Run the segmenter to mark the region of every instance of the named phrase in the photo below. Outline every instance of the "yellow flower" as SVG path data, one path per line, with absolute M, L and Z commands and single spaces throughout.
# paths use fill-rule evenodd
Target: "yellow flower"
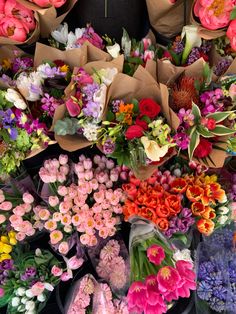
M 1 242 L 8 244 L 9 242 L 9 240 L 7 236 L 1 236 Z
M 64 65 L 60 67 L 60 71 L 63 72 L 68 72 L 69 70 L 69 66 L 68 65 Z
M 9 253 L 12 251 L 12 246 L 8 244 L 4 244 L 3 247 L 3 252 L 8 254 Z
M 2 242 L 0 242 L 0 254 L 4 252 L 3 251 L 4 243 Z
M 141 136 L 141 143 L 143 144 L 145 152 L 148 158 L 153 161 L 158 161 L 167 154 L 169 147 L 169 145 L 165 145 L 161 147 L 154 141 L 153 140 L 149 140 L 148 137 L 143 136 L 142 138 Z
M 1 254 L 0 257 L 0 262 L 1 262 L 7 259 L 11 259 L 11 256 L 8 254 Z
M 11 63 L 10 59 L 6 59 L 6 58 L 2 60 L 2 65 L 3 69 L 7 70 L 11 68 Z
M 12 245 L 16 245 L 17 244 L 17 240 L 15 238 L 11 237 L 9 240 L 10 244 Z
M 13 231 L 9 231 L 8 234 L 9 238 L 16 238 L 16 233 Z

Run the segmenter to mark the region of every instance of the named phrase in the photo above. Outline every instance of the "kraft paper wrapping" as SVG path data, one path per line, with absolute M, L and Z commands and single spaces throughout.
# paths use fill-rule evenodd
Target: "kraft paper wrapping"
M 200 36 L 204 39 L 209 40 L 217 38 L 225 35 L 226 33 L 226 29 L 212 30 L 210 30 L 202 26 L 196 19 L 197 19 L 194 15 L 194 5 L 196 1 L 193 2 L 192 7 L 190 15 L 190 23 L 194 25 L 198 26 L 198 32 Z
M 94 143 L 89 141 L 82 136 L 76 134 L 74 135 L 70 135 L 62 136 L 55 134 L 55 138 L 62 149 L 72 152 L 94 144 Z M 103 61 L 96 61 L 85 64 L 83 67 L 86 72 L 90 74 L 94 74 L 94 70 L 100 70 L 100 69 L 116 67 L 118 72 L 122 72 L 124 60 L 124 56 L 119 56 L 119 57 L 109 62 Z M 53 128 L 57 120 L 60 120 L 64 118 L 67 111 L 65 103 L 56 109 L 53 120 Z M 65 91 L 65 99 L 67 99 L 76 92 L 73 88 L 73 79 L 68 86 Z M 78 72 L 78 68 L 74 68 L 73 74 L 76 74 Z M 108 88 L 108 94 L 109 92 L 109 86 Z M 106 109 L 105 107 L 104 113 Z
M 146 0 L 149 16 L 150 22 L 154 29 L 159 33 L 165 36 L 170 38 L 180 33 L 185 23 L 184 18 L 184 0 L 178 0 L 173 4 L 168 0 Z M 186 8 L 187 17 L 186 15 L 186 24 L 188 24 L 190 16 L 191 6 L 193 0 L 187 0 L 186 3 L 187 7 Z
M 34 12 L 34 17 L 36 21 L 36 25 L 35 29 L 31 34 L 30 36 L 26 41 L 22 42 L 17 41 L 9 38 L 3 37 L 0 36 L 0 46 L 1 44 L 12 45 L 29 45 L 34 43 L 38 40 L 40 33 L 40 21 L 39 14 L 36 12 Z

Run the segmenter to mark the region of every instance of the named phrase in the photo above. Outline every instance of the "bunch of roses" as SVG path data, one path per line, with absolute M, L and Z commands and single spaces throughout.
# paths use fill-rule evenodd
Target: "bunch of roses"
M 34 203 L 34 197 L 29 193 L 23 193 L 22 200 L 18 200 L 17 205 L 14 205 L 14 200 L 5 200 L 5 196 L 2 190 L 0 190 L 0 219 L 1 225 L 15 232 L 15 236 L 18 241 L 24 240 L 27 236 L 31 236 L 35 234 L 36 228 L 34 225 L 34 215 L 33 211 Z
M 185 205 L 185 207 L 190 208 L 193 216 L 195 217 L 197 227 L 200 232 L 205 235 L 209 235 L 217 228 L 223 225 L 230 220 L 230 210 L 227 206 L 228 202 L 226 194 L 219 183 L 216 175 L 209 176 L 204 174 L 197 176 L 190 176 L 188 175 L 181 178 L 176 178 L 171 184 L 171 191 L 175 196 L 180 198 Z
M 170 136 L 171 128 L 165 123 L 163 118 L 159 115 L 161 108 L 153 99 L 146 98 L 139 101 L 134 100 L 130 103 L 126 103 L 121 100 L 113 100 L 110 105 L 107 115 L 107 120 L 102 123 L 108 127 L 101 129 L 101 137 L 103 148 L 103 152 L 116 158 L 119 160 L 123 155 L 123 163 L 128 164 L 126 165 L 141 163 L 159 162 L 168 152 L 169 148 L 175 145 Z M 133 160 L 132 156 L 137 155 L 139 150 L 142 150 L 145 156 L 144 160 Z
M 183 202 L 180 195 L 178 195 L 172 191 L 172 184 L 177 180 L 175 176 L 170 174 L 170 171 L 160 172 L 162 171 L 156 171 L 150 178 L 144 181 L 141 181 L 132 176 L 129 177 L 129 183 L 122 186 L 127 196 L 123 208 L 123 212 L 126 221 L 134 216 L 139 216 L 149 220 L 156 224 L 160 230 L 166 234 L 169 237 L 175 233 L 178 232 L 186 233 L 194 222 L 194 220 L 191 212 Z
M 0 0 L 0 36 L 9 38 L 16 41 L 20 42 L 24 42 L 32 31 L 34 31 L 36 24 L 34 17 L 34 12 L 15 0 Z
M 38 206 L 34 209 L 38 223 L 50 232 L 50 241 L 52 245 L 56 245 L 60 253 L 66 255 L 69 250 L 69 239 L 74 232 L 80 232 L 80 240 L 82 244 L 92 246 L 97 243 L 97 235 L 104 239 L 115 234 L 116 230 L 116 226 L 120 221 L 120 215 L 122 211 L 121 203 L 123 199 L 123 194 L 122 190 L 118 188 L 114 188 L 115 183 L 119 180 L 121 170 L 119 167 L 115 167 L 114 162 L 104 157 L 95 156 L 93 160 L 82 155 L 79 158 L 79 162 L 74 165 L 74 171 L 78 178 L 78 184 L 73 183 L 68 186 L 60 185 L 66 181 L 69 170 L 69 166 L 67 165 L 68 157 L 60 155 L 59 161 L 55 159 L 44 163 L 44 167 L 40 169 L 39 173 L 42 180 L 50 185 L 54 192 L 48 199 L 49 207 Z
M 185 298 L 189 298 L 190 294 L 190 290 L 196 290 L 195 275 L 193 268 L 193 263 L 183 260 L 178 260 L 175 262 L 166 261 L 166 256 L 163 247 L 155 244 L 148 247 L 146 253 L 150 264 L 153 264 L 153 270 L 157 270 L 157 273 L 152 273 L 145 278 L 145 282 L 139 281 L 134 281 L 130 286 L 127 297 L 129 310 L 131 313 L 134 312 L 138 314 L 145 313 L 158 313 L 162 314 L 167 312 L 167 303 L 177 300 L 181 297 Z
M 124 289 L 126 285 L 127 281 L 127 269 L 125 261 L 120 252 L 121 248 L 117 240 L 110 240 L 102 249 L 100 252 L 100 257 L 99 262 L 96 269 L 98 276 L 108 282 L 112 289 L 117 291 Z
M 52 39 L 49 39 L 51 46 L 67 50 L 75 48 L 79 48 L 87 41 L 89 42 L 96 47 L 100 49 L 103 49 L 103 41 L 101 37 L 97 34 L 91 26 L 92 25 L 88 25 L 84 28 L 76 28 L 74 32 L 68 30 L 68 25 L 69 24 L 65 23 L 63 25 L 59 25 L 59 27 L 55 30 L 51 32 L 51 35 Z
M 202 25 L 206 28 L 211 30 L 215 30 L 223 28 L 228 27 L 227 31 L 227 35 L 230 40 L 232 49 L 236 50 L 236 42 L 235 38 L 236 30 L 236 21 L 231 15 L 234 9 L 236 4 L 236 0 L 224 0 L 226 1 L 218 0 L 196 0 L 194 6 L 194 12 L 195 16 L 199 18 Z

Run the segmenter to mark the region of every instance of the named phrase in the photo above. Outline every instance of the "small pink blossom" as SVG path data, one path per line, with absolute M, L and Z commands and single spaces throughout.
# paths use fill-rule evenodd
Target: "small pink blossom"
M 0 214 L 0 224 L 4 223 L 6 221 L 6 217 L 4 215 Z
M 59 200 L 57 196 L 49 196 L 48 202 L 50 206 L 54 207 L 58 205 L 59 204 Z
M 49 221 L 46 221 L 44 225 L 45 229 L 50 230 L 48 231 L 52 231 L 56 229 L 57 228 L 57 224 L 56 221 L 51 220 L 47 220 Z
M 62 216 L 62 214 L 58 212 L 54 212 L 56 213 L 53 213 L 53 218 L 52 219 L 56 222 L 60 221 Z
M 32 289 L 30 289 L 32 293 L 34 296 L 38 296 L 42 294 L 45 289 L 45 287 L 44 283 L 40 282 L 36 282 L 31 288 Z
M 18 241 L 23 241 L 25 239 L 26 235 L 26 234 L 22 232 L 18 232 L 16 235 L 17 242 Z
M 9 219 L 9 220 L 13 226 L 17 225 L 23 222 L 23 220 L 21 216 L 15 215 L 11 215 Z
M 0 206 L 0 210 L 6 211 L 10 211 L 11 210 L 13 206 L 11 202 L 7 201 L 5 201 L 1 203 Z
M 24 193 L 23 196 L 23 201 L 27 204 L 32 204 L 34 201 L 34 197 L 29 193 Z
M 83 162 L 83 165 L 85 170 L 91 170 L 92 168 L 92 160 L 88 158 L 89 159 L 85 159 Z
M 80 268 L 84 261 L 82 258 L 78 258 L 75 256 L 71 257 L 67 262 L 67 267 L 72 270 L 76 270 L 76 269 Z
M 66 165 L 68 162 L 68 156 L 66 155 L 62 155 L 62 153 L 59 157 L 59 163 L 62 165 Z
M 64 196 L 68 194 L 68 190 L 67 187 L 63 186 L 59 186 L 58 189 L 58 191 L 57 191 L 60 196 Z
M 50 240 L 53 245 L 57 244 L 59 242 L 63 239 L 63 235 L 61 231 L 57 230 L 55 230 L 51 232 L 50 235 Z
M 150 262 L 154 263 L 156 265 L 160 265 L 165 258 L 165 254 L 164 250 L 161 246 L 154 244 L 149 247 L 148 246 L 147 252 L 147 256 Z
M 50 216 L 50 212 L 46 209 L 41 209 L 38 214 L 39 218 L 44 221 L 48 220 L 48 219 Z
M 103 190 L 98 191 L 100 192 L 95 192 L 93 196 L 95 201 L 98 203 L 102 203 L 105 197 L 105 194 Z
M 54 265 L 51 270 L 52 275 L 57 276 L 55 277 L 60 277 L 62 275 L 63 271 L 61 268 L 55 265 Z
M 60 243 L 58 249 L 59 253 L 65 255 L 69 252 L 69 246 L 67 242 L 64 241 Z
M 73 274 L 71 270 L 67 270 L 69 271 L 63 273 L 60 278 L 62 281 L 67 281 L 73 278 Z
M 5 198 L 4 194 L 0 194 L 0 203 L 4 202 Z
M 13 209 L 13 213 L 18 216 L 24 216 L 25 214 L 25 209 L 21 206 L 20 205 L 18 206 Z

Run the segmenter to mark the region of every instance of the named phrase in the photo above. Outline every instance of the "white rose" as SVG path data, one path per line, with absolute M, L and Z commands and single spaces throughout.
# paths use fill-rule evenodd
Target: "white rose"
M 7 90 L 7 94 L 6 92 L 5 97 L 8 101 L 13 103 L 15 107 L 19 109 L 24 110 L 27 108 L 27 105 L 20 94 L 15 90 L 11 88 L 8 88 Z
M 44 294 L 40 294 L 42 295 L 37 296 L 37 300 L 40 302 L 44 302 L 46 300 L 46 296 Z
M 221 206 L 223 207 L 219 207 L 219 209 L 218 209 L 221 215 L 224 215 L 228 213 L 229 212 L 229 208 L 225 206 Z
M 117 58 L 119 56 L 120 52 L 120 45 L 117 43 L 115 43 L 115 44 L 111 46 L 107 46 L 106 48 L 108 53 L 114 58 Z
M 26 310 L 31 310 L 31 311 L 35 309 L 35 302 L 33 301 L 28 301 L 25 305 Z
M 26 289 L 21 287 L 16 290 L 16 295 L 19 296 L 24 296 L 26 291 Z
M 221 216 L 218 218 L 218 222 L 222 225 L 223 225 L 227 222 L 228 218 L 227 216 Z
M 18 297 L 13 297 L 11 303 L 12 301 L 12 306 L 15 307 L 17 307 L 20 303 L 20 298 Z

